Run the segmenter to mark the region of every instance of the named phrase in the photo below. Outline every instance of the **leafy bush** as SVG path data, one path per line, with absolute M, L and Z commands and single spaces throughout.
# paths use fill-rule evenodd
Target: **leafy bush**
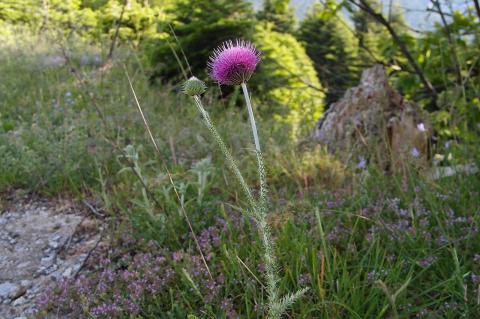
M 357 61 L 358 46 L 352 33 L 349 29 L 348 23 L 341 14 L 337 12 L 341 7 L 325 8 L 321 5 L 316 5 L 313 9 L 301 23 L 298 33 L 298 38 L 306 48 L 306 52 L 313 62 L 320 81 L 327 90 L 325 103 L 328 105 L 340 99 L 348 88 L 356 84 L 358 77 Z
M 261 112 L 265 114 L 274 114 L 274 118 L 281 123 L 286 123 L 292 126 L 292 136 L 297 136 L 311 129 L 322 113 L 324 94 L 311 60 L 307 55 L 304 48 L 292 35 L 273 31 L 271 24 L 257 24 L 254 40 L 262 54 L 263 60 L 259 67 L 259 73 L 254 76 L 252 87 L 256 87 L 261 103 L 259 103 Z
M 295 28 L 296 20 L 294 10 L 290 6 L 290 0 L 263 0 L 263 6 L 262 10 L 258 12 L 257 16 L 260 21 L 264 21 L 272 23 L 274 25 L 273 30 L 282 33 L 293 33 Z

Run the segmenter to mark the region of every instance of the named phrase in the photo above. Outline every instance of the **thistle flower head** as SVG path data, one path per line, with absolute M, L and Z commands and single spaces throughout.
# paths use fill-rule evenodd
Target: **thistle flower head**
M 200 95 L 204 93 L 207 87 L 205 83 L 197 78 L 193 76 L 187 80 L 183 85 L 183 92 L 187 95 L 191 96 Z
M 249 80 L 260 60 L 260 54 L 252 43 L 242 40 L 236 40 L 235 42 L 229 41 L 223 43 L 222 45 L 215 49 L 208 63 L 209 72 L 212 79 L 217 82 L 224 85 L 238 85 Z

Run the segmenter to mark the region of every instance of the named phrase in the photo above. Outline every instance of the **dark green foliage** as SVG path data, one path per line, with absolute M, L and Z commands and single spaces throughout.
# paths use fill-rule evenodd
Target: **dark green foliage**
M 182 55 L 182 49 L 187 59 L 193 74 L 204 78 L 208 59 L 214 48 L 224 41 L 237 38 L 250 39 L 253 32 L 254 16 L 251 4 L 243 0 L 179 0 L 169 12 L 172 16 L 171 25 L 177 38 L 173 35 L 168 25 L 164 25 L 163 31 L 170 33 L 168 37 L 159 41 L 153 49 L 151 61 L 155 68 L 154 77 L 160 77 L 164 80 L 178 80 L 182 75 L 181 63 L 185 72 L 189 76 L 188 67 Z M 174 56 L 172 49 L 178 54 L 179 60 Z
M 455 11 L 447 26 L 437 23 L 433 30 L 425 33 L 423 37 L 410 44 L 414 51 L 417 60 L 439 94 L 437 101 L 437 108 L 432 117 L 440 135 L 447 138 L 459 138 L 466 142 L 474 142 L 480 134 L 480 129 L 478 125 L 480 118 L 479 98 L 480 68 L 478 64 L 478 58 L 480 50 L 480 44 L 478 40 L 478 34 L 480 34 L 480 25 L 472 10 L 465 15 Z M 423 91 L 418 89 L 418 82 L 408 75 L 402 74 L 398 79 L 397 85 L 407 94 L 420 101 L 428 100 L 429 96 Z M 457 64 L 460 73 L 457 72 Z
M 291 0 L 264 0 L 263 10 L 259 11 L 257 16 L 259 20 L 268 22 L 273 23 L 273 30 L 279 32 L 291 33 L 294 31 L 295 23 L 295 17 L 293 9 L 289 5 Z
M 357 62 L 357 46 L 351 30 L 349 28 L 347 22 L 340 13 L 337 13 L 338 7 L 334 7 L 334 3 L 329 5 L 316 5 L 308 16 L 302 21 L 298 34 L 298 39 L 304 43 L 308 55 L 314 62 L 315 69 L 322 84 L 327 89 L 326 100 L 327 106 L 341 97 L 346 89 L 356 84 L 358 78 L 357 73 L 359 72 L 356 67 Z
M 376 22 L 369 14 L 353 6 L 350 11 L 352 15 L 352 21 L 354 25 L 356 39 L 360 48 L 359 53 L 359 58 L 366 67 L 367 67 L 379 60 L 378 44 L 381 32 L 384 32 L 383 27 Z M 379 9 L 378 0 L 376 3 L 372 3 L 372 5 L 375 9 Z
M 252 87 L 256 90 L 261 101 L 261 110 L 278 120 L 292 126 L 292 133 L 296 138 L 301 131 L 309 130 L 319 118 L 323 109 L 323 102 L 324 94 L 313 65 L 301 43 L 292 35 L 273 31 L 272 24 L 259 24 L 256 29 L 255 36 L 255 43 L 263 55 L 263 59 L 259 66 L 258 72 L 252 77 Z
M 355 35 L 359 48 L 359 59 L 365 68 L 379 62 L 386 63 L 395 63 L 395 59 L 402 58 L 398 52 L 398 48 L 392 39 L 386 28 L 368 13 L 354 6 L 348 6 L 347 9 L 350 12 L 355 31 Z M 388 22 L 401 37 L 408 37 L 409 30 L 406 25 L 402 9 L 392 3 L 391 10 L 389 6 L 386 17 L 381 0 L 367 0 L 367 2 L 375 12 L 383 14 Z

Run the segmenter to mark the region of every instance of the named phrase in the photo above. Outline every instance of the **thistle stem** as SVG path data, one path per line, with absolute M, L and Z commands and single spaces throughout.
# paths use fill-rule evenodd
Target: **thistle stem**
M 260 187 L 260 196 L 258 204 L 255 209 L 256 220 L 260 234 L 264 251 L 264 256 L 267 282 L 268 304 L 268 310 L 269 318 L 279 318 L 284 309 L 281 310 L 278 285 L 279 280 L 276 257 L 274 251 L 274 244 L 269 226 L 267 222 L 267 208 L 268 210 L 266 176 L 263 158 L 261 151 L 253 110 L 250 97 L 246 83 L 242 83 L 241 85 L 247 106 L 255 145 L 258 168 Z
M 248 89 L 245 82 L 244 82 L 242 83 L 241 84 L 242 89 L 246 102 L 248 111 L 254 139 L 255 147 L 257 152 L 261 152 L 260 144 L 259 141 L 258 134 L 254 117 L 253 110 L 249 94 Z
M 305 293 L 306 289 L 301 290 L 284 297 L 280 297 L 278 284 L 280 280 L 279 278 L 276 257 L 274 251 L 274 242 L 272 237 L 271 230 L 267 222 L 267 213 L 268 207 L 266 178 L 265 169 L 252 107 L 246 84 L 242 83 L 242 89 L 245 97 L 254 139 L 258 168 L 260 184 L 260 194 L 258 202 L 253 196 L 230 152 L 215 127 L 203 105 L 198 95 L 193 96 L 197 108 L 201 114 L 205 123 L 224 155 L 230 168 L 233 172 L 242 188 L 247 198 L 250 208 L 250 216 L 253 217 L 257 225 L 264 252 L 266 287 L 268 297 L 268 318 L 273 319 L 280 319 L 285 310 L 297 299 Z
M 253 109 L 250 97 L 247 86 L 244 81 L 241 85 L 242 89 L 245 99 L 246 103 L 252 130 L 255 145 L 259 176 L 260 186 L 260 205 L 266 214 L 267 198 L 267 192 L 266 177 L 264 165 L 263 158 L 261 151 L 256 124 L 254 116 Z
M 250 206 L 250 207 L 254 208 L 256 206 L 254 198 L 237 165 L 231 154 L 210 118 L 208 112 L 204 108 L 200 98 L 198 95 L 193 96 L 196 105 L 204 120 L 205 124 L 210 131 L 221 150 L 230 168 L 236 177 L 244 192 Z

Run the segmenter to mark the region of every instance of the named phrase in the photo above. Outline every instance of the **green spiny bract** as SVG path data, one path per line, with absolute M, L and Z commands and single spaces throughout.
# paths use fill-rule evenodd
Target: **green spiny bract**
M 204 82 L 193 76 L 187 80 L 183 85 L 183 91 L 186 95 L 193 96 L 199 95 L 203 94 L 206 90 L 207 86 L 206 86 L 205 82 Z

